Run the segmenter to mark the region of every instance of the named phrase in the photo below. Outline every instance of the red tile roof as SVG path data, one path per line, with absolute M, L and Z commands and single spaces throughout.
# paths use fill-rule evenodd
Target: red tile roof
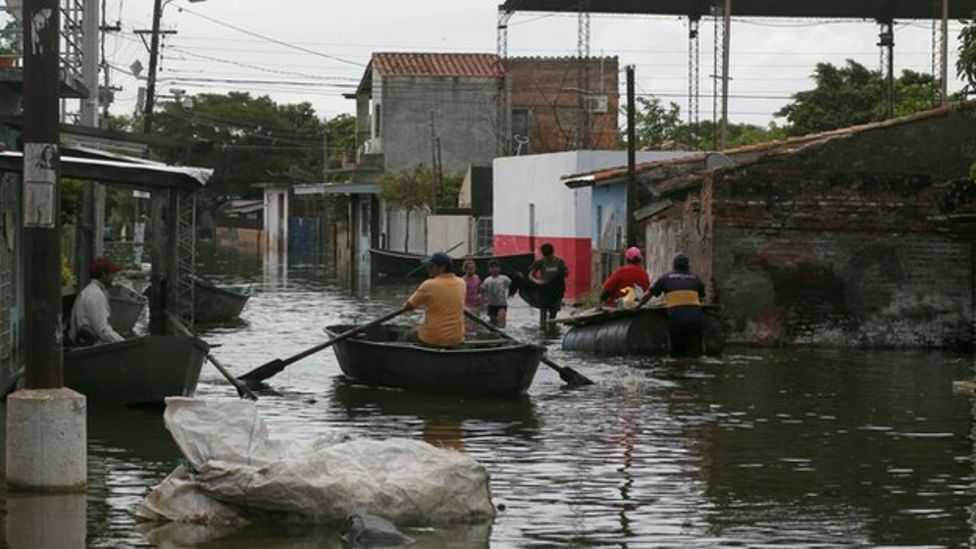
M 501 60 L 496 54 L 476 53 L 420 53 L 398 52 L 377 52 L 372 55 L 372 63 L 383 76 L 420 76 L 471 77 L 491 78 L 504 76 L 504 70 Z

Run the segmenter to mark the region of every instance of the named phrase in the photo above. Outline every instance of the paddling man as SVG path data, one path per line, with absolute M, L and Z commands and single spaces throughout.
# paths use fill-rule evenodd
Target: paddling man
M 658 278 L 642 301 L 641 305 L 652 297 L 664 294 L 669 319 L 668 326 L 670 353 L 673 357 L 686 356 L 696 357 L 702 355 L 702 332 L 703 314 L 701 306 L 705 296 L 705 288 L 703 282 L 694 274 L 689 272 L 689 258 L 683 254 L 678 254 L 673 260 L 673 271 Z
M 464 340 L 465 325 L 464 320 L 464 305 L 466 290 L 465 282 L 450 270 L 452 260 L 447 254 L 439 252 L 434 254 L 424 262 L 429 278 L 424 281 L 403 305 L 403 309 L 407 311 L 425 307 L 425 317 L 423 322 L 405 336 L 404 340 L 419 342 L 427 345 L 444 347 L 460 345 Z
M 637 299 L 641 299 L 650 287 L 650 281 L 647 273 L 641 264 L 643 260 L 640 248 L 636 247 L 629 247 L 625 253 L 625 265 L 617 269 L 603 284 L 600 299 L 601 304 L 606 303 L 613 307 L 621 308 L 628 305 L 623 302 L 630 289 L 635 289 Z M 636 299 L 633 304 L 637 304 Z
M 86 288 L 79 294 L 72 308 L 68 335 L 70 341 L 77 345 L 89 345 L 99 343 L 109 343 L 123 341 L 123 337 L 114 330 L 109 323 L 110 309 L 108 294 L 108 290 L 113 284 L 115 274 L 121 270 L 119 266 L 105 258 L 99 257 L 92 262 L 90 268 L 91 280 Z

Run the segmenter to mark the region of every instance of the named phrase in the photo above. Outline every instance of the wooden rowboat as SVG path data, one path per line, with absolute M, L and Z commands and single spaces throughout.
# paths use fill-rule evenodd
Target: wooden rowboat
M 166 396 L 194 396 L 201 369 L 209 348 L 201 339 L 179 336 L 143 336 L 116 343 L 64 349 L 64 377 L 65 385 L 85 395 L 90 405 L 132 405 L 161 404 Z
M 639 354 L 644 355 L 666 355 L 668 351 L 668 321 L 666 308 L 655 307 L 630 310 L 603 311 L 556 319 L 549 322 L 571 325 L 570 329 L 563 338 L 562 349 L 611 355 Z M 723 324 L 717 308 L 705 306 L 704 310 L 703 331 L 703 351 L 710 356 L 721 355 L 725 346 L 725 334 Z
M 357 383 L 373 386 L 396 388 L 435 393 L 514 397 L 526 392 L 536 373 L 543 351 L 539 346 L 506 340 L 470 341 L 455 348 L 439 348 L 397 341 L 409 328 L 401 326 L 380 326 L 356 337 L 344 340 L 332 346 L 344 376 Z M 328 326 L 325 331 L 332 337 L 356 327 L 345 325 Z
M 370 252 L 371 272 L 375 277 L 382 278 L 402 279 L 409 276 L 415 279 L 421 279 L 426 277 L 426 271 L 418 268 L 425 256 L 371 248 Z M 516 254 L 494 255 L 479 255 L 470 257 L 475 261 L 477 274 L 483 279 L 488 276 L 488 263 L 494 259 L 500 263 L 501 273 L 511 277 L 516 273 L 525 273 L 534 261 L 534 254 L 530 252 Z M 461 274 L 463 259 L 455 258 L 452 265 L 454 273 Z
M 227 322 L 238 318 L 251 295 L 250 286 L 217 286 L 200 278 L 194 278 L 194 321 L 201 323 L 214 323 Z

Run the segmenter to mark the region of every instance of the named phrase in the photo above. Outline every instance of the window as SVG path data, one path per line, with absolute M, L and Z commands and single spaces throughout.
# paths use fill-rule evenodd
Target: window
M 382 121 L 382 104 L 374 104 L 374 121 L 373 125 L 374 129 L 373 137 L 381 137 Z
M 513 109 L 512 114 L 512 121 L 511 150 L 511 154 L 517 156 L 519 155 L 530 154 L 529 123 L 530 117 L 528 109 Z
M 476 226 L 476 242 L 477 250 L 484 250 L 493 244 L 493 228 L 492 217 L 482 217 L 477 219 Z

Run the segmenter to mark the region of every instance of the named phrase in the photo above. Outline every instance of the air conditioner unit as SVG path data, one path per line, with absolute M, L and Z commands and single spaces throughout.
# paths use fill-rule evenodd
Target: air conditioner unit
M 605 95 L 590 95 L 585 98 L 585 107 L 587 112 L 594 113 L 604 113 L 608 112 L 608 97 Z

